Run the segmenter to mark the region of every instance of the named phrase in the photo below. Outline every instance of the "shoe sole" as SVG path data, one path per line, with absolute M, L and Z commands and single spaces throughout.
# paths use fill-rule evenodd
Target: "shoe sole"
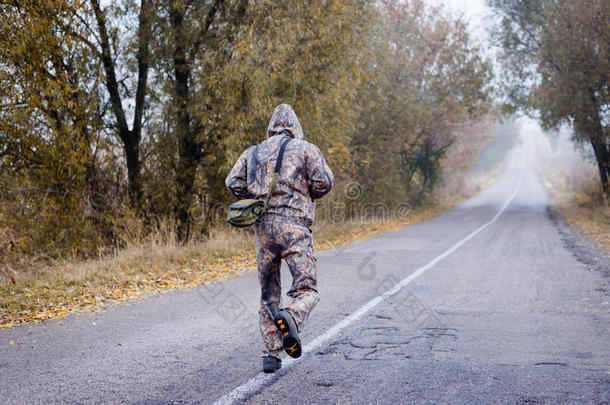
M 284 349 L 290 357 L 297 358 L 301 356 L 302 352 L 300 340 L 290 334 L 290 330 L 289 326 L 287 322 L 283 317 L 279 317 L 274 323 L 278 329 L 282 333 L 283 345 Z
M 266 373 L 274 373 L 280 369 L 281 369 L 281 364 L 280 362 L 278 366 L 271 369 L 269 369 L 263 368 L 263 372 Z

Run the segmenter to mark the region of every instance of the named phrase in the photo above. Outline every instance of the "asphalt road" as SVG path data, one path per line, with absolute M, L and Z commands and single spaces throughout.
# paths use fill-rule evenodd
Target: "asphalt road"
M 273 377 L 259 373 L 261 365 L 257 319 L 259 290 L 255 273 L 193 289 L 172 291 L 140 301 L 124 303 L 99 313 L 79 314 L 37 325 L 0 330 L 0 403 L 229 403 L 234 402 L 307 404 L 352 403 L 489 403 L 504 404 L 575 403 L 607 404 L 610 400 L 610 311 L 608 287 L 610 263 L 601 253 L 550 216 L 547 197 L 539 179 L 533 143 L 527 139 L 515 151 L 504 176 L 486 190 L 450 212 L 430 220 L 318 255 L 319 289 L 322 297 L 302 336 L 307 351 L 299 361 L 285 361 L 283 369 Z M 283 269 L 285 286 L 289 283 L 287 269 Z

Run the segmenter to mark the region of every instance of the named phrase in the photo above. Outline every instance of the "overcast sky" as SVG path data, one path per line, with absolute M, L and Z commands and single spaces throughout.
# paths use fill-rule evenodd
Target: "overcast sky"
M 425 0 L 427 3 L 435 5 L 444 5 L 447 9 L 451 10 L 452 14 L 463 15 L 465 20 L 468 21 L 470 31 L 477 40 L 484 44 L 488 44 L 488 36 L 486 29 L 491 23 L 491 18 L 492 12 L 486 5 L 484 0 Z

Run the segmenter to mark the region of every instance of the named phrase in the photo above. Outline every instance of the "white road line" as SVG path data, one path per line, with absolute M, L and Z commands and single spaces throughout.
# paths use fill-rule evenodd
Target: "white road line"
M 306 354 L 318 349 L 335 337 L 345 328 L 361 317 L 373 308 L 390 297 L 397 294 L 400 290 L 412 282 L 428 270 L 453 253 L 463 245 L 496 221 L 507 208 L 515 197 L 521 184 L 525 166 L 525 161 L 522 166 L 517 184 L 513 192 L 509 198 L 498 211 L 493 218 L 481 226 L 441 254 L 430 261 L 399 282 L 392 288 L 384 293 L 372 299 L 354 312 L 303 347 L 303 355 L 299 359 L 289 358 L 283 360 L 282 369 L 285 370 L 289 369 L 295 364 L 304 358 Z M 278 378 L 277 374 L 267 374 L 260 372 L 252 378 L 226 394 L 213 403 L 213 405 L 221 405 L 232 404 L 238 401 L 242 401 L 251 395 L 259 391 L 264 387 Z

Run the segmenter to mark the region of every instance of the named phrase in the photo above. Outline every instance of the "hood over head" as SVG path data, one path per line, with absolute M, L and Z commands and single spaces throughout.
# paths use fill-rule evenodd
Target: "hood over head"
M 297 117 L 291 106 L 283 103 L 277 106 L 270 120 L 267 132 L 267 138 L 272 134 L 281 132 L 287 127 L 291 129 L 289 131 L 294 139 L 304 139 L 304 134 Z

